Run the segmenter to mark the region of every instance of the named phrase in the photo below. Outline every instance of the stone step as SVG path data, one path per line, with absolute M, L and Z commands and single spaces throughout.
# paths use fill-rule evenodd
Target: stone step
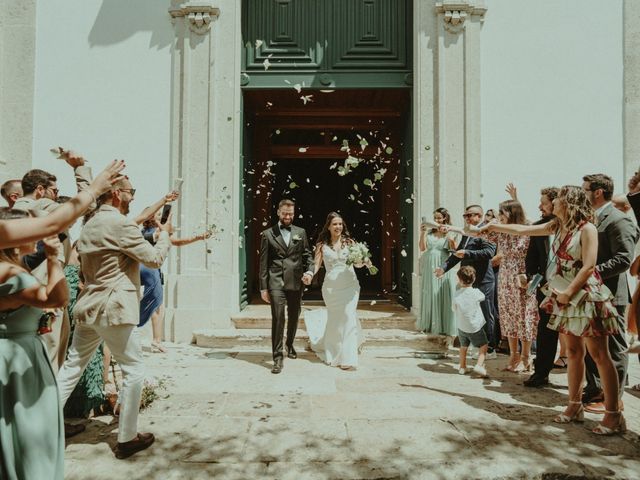
M 271 350 L 271 335 L 269 329 L 242 329 L 232 328 L 230 329 L 201 329 L 193 332 L 196 345 L 203 347 L 214 348 L 225 350 Z M 427 335 L 416 331 L 412 332 L 401 329 L 373 329 L 364 330 L 365 340 L 365 346 L 378 347 L 404 347 L 423 352 L 443 352 L 447 350 L 447 338 L 435 335 Z M 308 333 L 303 329 L 298 329 L 294 345 L 296 349 L 302 351 L 308 346 Z
M 357 314 L 362 326 L 364 330 L 375 329 L 382 329 L 415 331 L 416 317 L 409 311 L 395 304 L 371 305 L 361 303 L 358 307 Z M 231 317 L 232 324 L 237 329 L 271 329 L 271 314 L 269 305 L 249 305 L 241 312 Z M 304 320 L 304 311 L 325 307 L 304 305 L 299 322 L 299 328 L 305 329 Z

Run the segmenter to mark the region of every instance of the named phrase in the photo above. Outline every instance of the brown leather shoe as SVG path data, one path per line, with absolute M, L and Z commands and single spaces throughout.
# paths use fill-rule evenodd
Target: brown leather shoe
M 589 403 L 584 405 L 584 410 L 589 413 L 598 414 L 604 415 L 606 410 L 605 406 L 603 402 L 595 402 Z M 624 405 L 621 399 L 618 404 L 618 408 L 620 411 L 624 411 Z
M 151 433 L 138 433 L 136 437 L 132 440 L 127 442 L 118 442 L 114 450 L 115 458 L 124 459 L 129 457 L 132 455 L 149 447 L 154 443 L 155 439 L 154 435 Z

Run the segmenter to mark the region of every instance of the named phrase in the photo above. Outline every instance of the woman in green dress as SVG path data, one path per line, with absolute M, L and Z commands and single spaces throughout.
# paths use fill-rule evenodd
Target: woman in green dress
M 419 246 L 421 254 L 420 260 L 421 284 L 421 295 L 420 314 L 417 320 L 417 330 L 428 333 L 451 336 L 457 336 L 457 328 L 452 307 L 452 300 L 455 290 L 455 276 L 453 272 L 448 272 L 441 278 L 436 278 L 433 271 L 445 262 L 451 251 L 455 249 L 457 241 L 453 232 L 444 233 L 436 229 L 428 229 L 426 225 L 422 224 L 420 233 Z M 439 208 L 433 212 L 434 223 L 451 225 L 449 212 L 444 208 Z
M 0 478 L 11 480 L 49 479 L 62 480 L 64 468 L 64 428 L 56 380 L 47 356 L 47 351 L 38 333 L 46 331 L 47 325 L 41 321 L 43 317 L 43 308 L 60 308 L 68 302 L 68 292 L 62 268 L 57 258 L 59 242 L 57 236 L 44 240 L 48 272 L 48 285 L 43 285 L 22 267 L 21 256 L 34 251 L 35 243 L 25 244 L 19 247 L 0 250 L 0 386 Z M 0 221 L 27 217 L 28 213 L 0 207 Z

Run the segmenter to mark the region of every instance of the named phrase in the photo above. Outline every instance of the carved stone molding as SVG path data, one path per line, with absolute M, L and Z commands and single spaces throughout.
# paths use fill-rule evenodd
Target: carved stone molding
M 212 20 L 218 17 L 220 13 L 220 9 L 212 6 L 209 2 L 203 2 L 190 1 L 181 3 L 176 6 L 169 9 L 170 14 L 173 20 L 184 17 L 187 19 L 190 30 L 197 34 L 202 35 L 206 34 L 210 29 L 210 25 Z
M 483 19 L 487 9 L 481 1 L 475 2 L 456 0 L 454 1 L 448 0 L 436 3 L 436 13 L 442 14 L 445 30 L 451 33 L 460 33 L 465 27 L 465 21 L 469 15 L 477 15 Z

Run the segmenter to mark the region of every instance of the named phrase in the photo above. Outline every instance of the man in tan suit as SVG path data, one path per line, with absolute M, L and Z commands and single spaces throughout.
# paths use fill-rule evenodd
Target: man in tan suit
M 57 178 L 50 173 L 42 170 L 34 169 L 26 173 L 21 181 L 23 196 L 15 201 L 13 208 L 30 212 L 35 216 L 46 216 L 61 205 L 57 202 L 58 195 Z M 70 325 L 67 308 L 55 310 L 56 318 L 52 325 L 52 332 L 41 336 L 47 347 L 49 359 L 55 372 L 61 367 L 66 355 L 70 330 Z M 82 156 L 70 151 L 63 151 L 61 157 L 67 164 L 73 168 L 78 192 L 85 190 L 91 182 L 91 170 Z M 69 238 L 69 230 L 62 232 L 64 237 L 58 258 L 64 267 L 68 261 L 71 251 L 71 244 Z M 47 278 L 46 261 L 32 271 L 36 278 L 46 284 Z
M 113 190 L 98 199 L 98 209 L 84 227 L 77 244 L 84 284 L 84 288 L 79 295 L 74 310 L 74 318 L 77 323 L 68 357 L 58 375 L 58 381 L 61 403 L 65 404 L 98 346 L 104 340 L 121 368 L 123 375 L 123 387 L 121 391 L 121 408 L 119 422 L 118 443 L 114 452 L 117 458 L 126 458 L 150 446 L 155 439 L 152 433 L 137 433 L 137 421 L 143 385 L 144 373 L 142 352 L 138 329 L 140 292 L 140 263 L 150 268 L 160 268 L 169 250 L 171 227 L 169 222 L 159 227 L 160 232 L 155 247 L 143 238 L 138 225 L 126 217 L 135 192 L 128 179 L 124 179 L 115 184 Z

